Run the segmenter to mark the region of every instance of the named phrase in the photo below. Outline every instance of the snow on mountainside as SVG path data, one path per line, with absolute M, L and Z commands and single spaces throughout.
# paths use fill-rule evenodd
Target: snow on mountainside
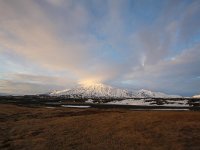
M 143 90 L 135 91 L 130 91 L 122 89 L 116 88 L 106 85 L 99 83 L 96 83 L 92 84 L 82 84 L 74 88 L 60 91 L 55 91 L 49 94 L 52 96 L 63 96 L 61 95 L 67 96 L 71 98 L 79 97 L 86 98 L 99 98 L 97 97 L 106 98 L 152 98 L 150 97 L 154 98 L 158 97 L 159 98 L 176 98 L 181 96 L 172 95 L 168 95 L 163 93 L 158 92 L 154 92 L 142 89 Z
M 200 95 L 195 95 L 191 98 L 200 98 Z
M 114 88 L 110 86 L 99 83 L 94 83 L 96 84 L 81 85 L 77 87 L 70 89 L 72 90 L 68 90 L 61 92 L 63 91 L 57 91 L 56 93 L 54 92 L 50 93 L 50 95 L 59 96 L 63 95 L 67 95 L 73 98 L 73 97 L 77 97 L 77 96 L 89 98 L 98 97 L 105 97 L 126 98 L 130 97 L 129 94 L 130 93 L 126 90 L 115 88 Z
M 56 90 L 50 93 L 50 95 L 61 95 L 59 94 L 63 95 L 63 93 L 64 93 L 70 90 L 71 89 L 67 89 L 59 91 Z
M 142 89 L 138 91 L 135 91 L 133 95 L 135 95 L 135 97 L 144 98 L 179 98 L 182 96 L 174 95 L 169 95 L 164 93 L 158 92 L 154 92 Z

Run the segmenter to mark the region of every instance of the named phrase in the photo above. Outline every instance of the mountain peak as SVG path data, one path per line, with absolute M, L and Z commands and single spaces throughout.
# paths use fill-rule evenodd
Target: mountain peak
M 85 81 L 79 82 L 79 86 L 76 87 L 78 88 L 82 88 L 83 90 L 83 88 L 88 90 L 92 90 L 95 91 L 96 89 L 97 92 L 100 91 L 107 89 L 113 89 L 115 88 L 108 85 L 104 84 L 100 82 L 94 81 L 92 81 L 88 80 L 90 81 Z
M 98 97 L 109 98 L 113 97 L 114 98 L 126 98 L 130 97 L 129 94 L 130 93 L 126 90 L 115 88 L 108 85 L 103 84 L 98 82 L 82 82 L 78 84 L 80 85 L 76 87 L 66 91 L 62 90 L 65 92 L 56 92 L 58 93 L 53 92 L 49 95 L 58 95 L 56 96 L 63 95 L 67 95 L 71 97 L 76 97 L 78 96 L 88 98 L 93 98 Z
M 77 83 L 81 85 L 86 85 L 97 84 L 101 84 L 101 82 L 97 80 L 91 79 L 89 80 L 81 80 Z
M 132 98 L 137 97 L 141 98 L 154 97 L 160 97 L 158 98 L 165 97 L 176 97 L 178 96 L 169 95 L 162 93 L 158 92 L 154 92 L 143 89 L 142 89 L 138 91 L 130 91 L 123 89 L 112 87 L 108 85 L 103 84 L 99 82 L 91 82 L 86 81 L 88 82 L 82 82 L 78 84 L 80 85 L 76 87 L 69 90 L 58 91 L 50 93 L 50 95 L 55 95 L 57 96 L 64 95 L 68 96 L 72 98 L 78 97 L 85 98 L 107 98 Z
M 103 84 L 99 82 L 85 82 L 83 83 L 83 82 L 78 84 L 82 87 L 87 87 L 85 88 L 90 87 L 108 87 L 108 85 Z

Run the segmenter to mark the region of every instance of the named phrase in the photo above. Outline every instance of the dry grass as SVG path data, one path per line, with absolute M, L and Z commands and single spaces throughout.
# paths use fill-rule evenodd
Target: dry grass
M 0 104 L 0 149 L 39 149 L 43 150 L 48 149 L 58 150 L 65 149 L 93 149 L 98 150 L 107 149 L 105 150 L 118 149 L 122 150 L 125 149 L 178 149 L 200 149 L 200 112 L 151 111 L 134 111 L 110 109 L 111 110 L 87 109 L 57 108 L 52 109 L 44 108 L 35 108 L 21 107 L 13 105 L 8 105 Z

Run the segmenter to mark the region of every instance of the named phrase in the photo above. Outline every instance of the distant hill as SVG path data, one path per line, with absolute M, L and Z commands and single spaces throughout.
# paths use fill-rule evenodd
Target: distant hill
M 0 93 L 0 96 L 7 96 L 12 94 L 4 93 Z

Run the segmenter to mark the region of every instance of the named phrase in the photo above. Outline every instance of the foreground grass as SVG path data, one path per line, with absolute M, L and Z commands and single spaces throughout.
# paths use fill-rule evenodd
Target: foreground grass
M 61 108 L 35 108 L 23 107 L 12 105 L 0 104 L 0 149 L 39 149 L 43 150 L 48 149 L 93 149 L 97 150 L 108 149 L 153 149 L 200 149 L 200 112 L 187 112 L 165 111 L 136 111 L 112 109 L 108 110 L 98 109 L 83 109 Z

